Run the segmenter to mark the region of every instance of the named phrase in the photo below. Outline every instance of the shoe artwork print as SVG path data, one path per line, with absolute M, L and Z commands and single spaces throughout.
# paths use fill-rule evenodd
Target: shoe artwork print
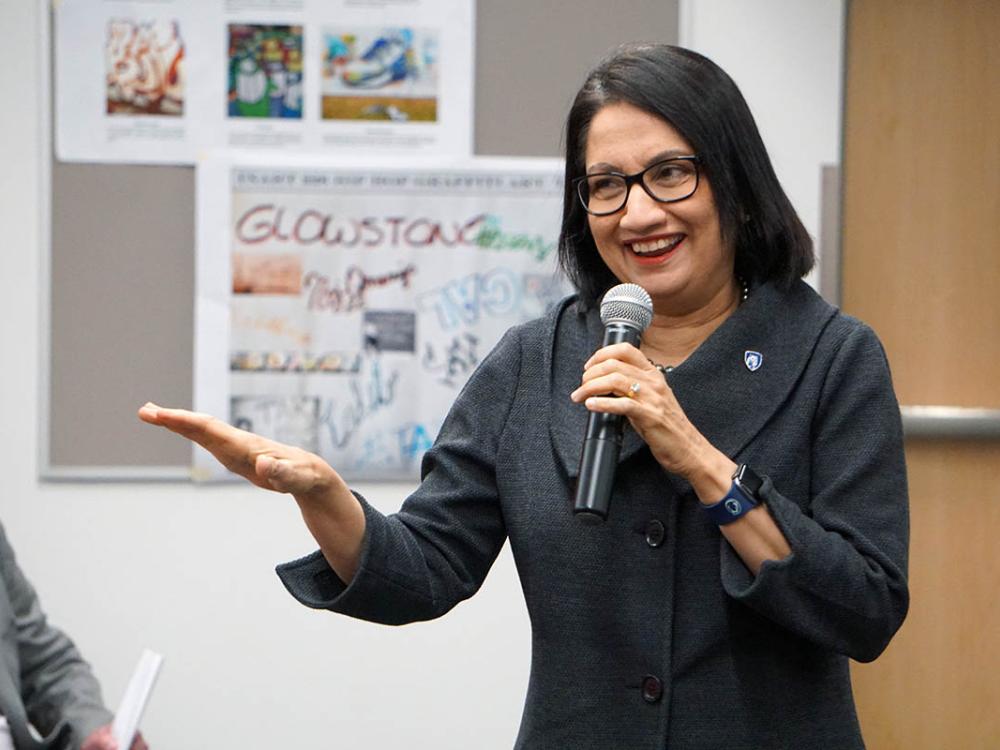
M 415 121 L 433 122 L 437 120 L 438 50 L 438 32 L 422 29 L 404 28 L 354 29 L 350 31 L 326 28 L 323 37 L 323 77 L 321 110 L 323 120 L 382 120 L 400 123 Z
M 396 37 L 380 37 L 359 59 L 349 62 L 344 68 L 341 74 L 344 83 L 349 86 L 369 88 L 377 88 L 389 83 L 402 80 L 416 70 L 413 51 L 408 41 L 401 35 Z

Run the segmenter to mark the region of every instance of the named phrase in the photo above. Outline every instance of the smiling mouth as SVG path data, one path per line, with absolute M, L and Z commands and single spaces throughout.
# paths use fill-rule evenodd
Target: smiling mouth
M 670 237 L 660 238 L 648 241 L 640 241 L 628 243 L 629 249 L 635 254 L 642 257 L 657 257 L 665 255 L 673 250 L 685 239 L 686 235 L 681 234 Z

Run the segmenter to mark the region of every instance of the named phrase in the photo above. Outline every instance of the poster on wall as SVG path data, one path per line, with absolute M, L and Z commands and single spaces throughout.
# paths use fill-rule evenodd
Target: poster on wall
M 349 153 L 451 154 L 461 156 L 471 154 L 474 0 L 101 0 L 64 0 L 54 5 L 56 154 L 62 161 L 163 164 L 193 164 L 200 153 L 211 148 L 272 148 Z
M 406 159 L 268 161 L 261 155 L 213 154 L 198 163 L 196 310 L 195 409 L 220 416 L 235 425 L 319 454 L 351 480 L 413 480 L 449 408 L 473 370 L 511 325 L 541 316 L 570 290 L 555 267 L 562 197 L 562 161 L 554 159 Z M 205 480 L 226 478 L 225 471 L 199 448 L 195 450 L 194 477 Z

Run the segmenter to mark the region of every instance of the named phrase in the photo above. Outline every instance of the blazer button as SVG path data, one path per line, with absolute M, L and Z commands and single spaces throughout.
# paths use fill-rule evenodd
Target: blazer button
M 652 519 L 647 525 L 645 533 L 645 538 L 648 545 L 653 548 L 658 548 L 663 544 L 665 537 L 665 528 L 662 522 L 656 519 Z
M 648 675 L 643 678 L 642 685 L 642 697 L 648 703 L 652 704 L 657 702 L 662 698 L 663 688 L 661 680 L 655 676 Z

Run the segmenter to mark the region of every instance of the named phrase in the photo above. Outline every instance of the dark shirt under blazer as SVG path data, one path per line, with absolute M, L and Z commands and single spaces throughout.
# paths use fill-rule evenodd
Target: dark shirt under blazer
M 318 552 L 277 569 L 289 591 L 306 605 L 392 625 L 437 617 L 477 591 L 506 538 L 510 541 L 531 621 L 533 658 L 517 748 L 548 749 L 823 750 L 863 748 L 851 691 L 848 658 L 867 661 L 879 656 L 907 613 L 908 506 L 900 415 L 882 346 L 868 327 L 827 304 L 802 282 L 787 293 L 763 284 L 667 379 L 692 423 L 721 451 L 766 477 L 762 491 L 767 507 L 791 545 L 792 555 L 752 574 L 701 510 L 688 482 L 664 472 L 635 432 L 627 431 L 607 524 L 584 526 L 570 512 L 587 410 L 569 400 L 587 359 L 603 340 L 597 311 L 583 312 L 571 297 L 542 319 L 510 330 L 460 393 L 422 467 L 423 481 L 397 513 L 386 517 L 362 500 L 368 526 L 359 571 L 346 588 Z M 746 351 L 760 352 L 763 364 L 752 372 L 743 359 Z

